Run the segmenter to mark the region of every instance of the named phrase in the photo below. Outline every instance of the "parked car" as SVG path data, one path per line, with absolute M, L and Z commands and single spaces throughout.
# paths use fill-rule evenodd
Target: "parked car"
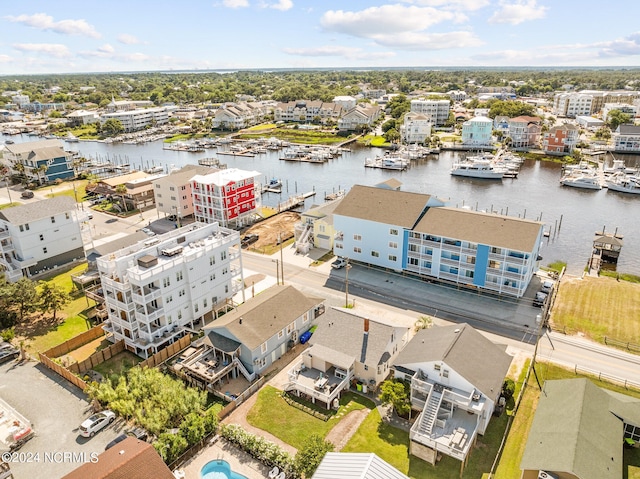
M 114 421 L 116 416 L 115 413 L 109 410 L 105 410 L 91 416 L 82 423 L 79 428 L 81 436 L 86 437 L 92 437 L 99 431 Z
M 91 200 L 91 205 L 96 205 L 102 203 L 106 198 L 105 196 L 101 195 L 96 195 L 98 196 L 94 196 Z
M 146 441 L 148 437 L 147 431 L 142 428 L 136 428 L 119 435 L 114 439 L 106 445 L 105 450 L 107 450 L 128 438 L 129 437 L 134 437 L 142 441 Z
M 347 264 L 346 260 L 343 258 L 339 258 L 337 259 L 331 263 L 331 267 L 335 269 L 340 269 L 346 266 Z
M 1 364 L 10 360 L 15 359 L 19 356 L 20 352 L 19 350 L 8 343 L 1 343 L 0 348 L 0 364 Z
M 542 307 L 544 304 L 548 296 L 547 293 L 545 293 L 541 291 L 537 292 L 535 297 L 533 301 L 533 305 L 538 307 Z
M 30 199 L 34 197 L 34 195 L 33 191 L 27 190 L 26 190 L 21 193 L 21 197 L 25 199 Z
M 550 280 L 546 280 L 542 283 L 541 287 L 541 291 L 548 294 L 551 292 L 554 286 L 554 282 Z
M 148 235 L 149 236 L 154 236 L 157 234 L 150 229 L 145 227 L 146 228 L 142 228 L 138 231 L 141 231 Z
M 167 216 L 167 220 L 171 221 L 175 221 L 177 220 L 177 216 L 174 214 L 170 214 L 172 215 Z
M 259 235 L 255 234 L 246 234 L 241 241 L 241 245 L 243 246 L 247 246 L 254 243 L 258 241 L 259 237 Z

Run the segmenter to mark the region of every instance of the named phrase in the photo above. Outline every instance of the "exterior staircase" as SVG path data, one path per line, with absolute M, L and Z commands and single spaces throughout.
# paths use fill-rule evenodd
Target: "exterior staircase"
M 423 411 L 418 430 L 422 435 L 430 436 L 438 414 L 442 400 L 442 391 L 432 390 Z

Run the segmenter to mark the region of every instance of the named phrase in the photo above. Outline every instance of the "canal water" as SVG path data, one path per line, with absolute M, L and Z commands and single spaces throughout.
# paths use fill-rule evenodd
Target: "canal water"
M 283 181 L 283 194 L 264 193 L 263 204 L 273 206 L 293 195 L 314 191 L 317 195 L 306 200 L 306 207 L 323 202 L 326 194 L 348 189 L 355 184 L 372 185 L 394 178 L 402 182 L 401 190 L 430 194 L 446 200 L 450 206 L 466 207 L 505 215 L 542 221 L 550 235 L 544 240 L 542 265 L 557 260 L 567 261 L 570 274 L 581 274 L 590 256 L 594 233 L 603 229 L 624 235 L 624 244 L 618 265 L 618 271 L 640 275 L 640 195 L 564 187 L 560 185 L 561 165 L 546 161 L 527 160 L 522 166 L 518 178 L 498 181 L 454 177 L 449 174 L 451 166 L 460 153 L 448 151 L 419 160 L 413 160 L 410 169 L 403 171 L 384 170 L 364 167 L 365 159 L 385 153 L 380 149 L 350 145 L 351 152 L 321 164 L 280 160 L 281 151 L 273 151 L 253 157 L 231 156 L 218 154 L 226 150 L 226 146 L 195 153 L 182 151 L 164 150 L 162 140 L 140 145 L 112 144 L 90 141 L 76 143 L 65 143 L 66 149 L 80 152 L 85 157 L 130 164 L 134 167 L 144 169 L 154 166 L 162 166 L 166 169 L 197 163 L 199 158 L 216 157 L 230 168 L 234 167 L 259 172 L 264 183 L 276 177 Z M 629 166 L 640 166 L 640 157 L 632 155 L 615 155 Z M 30 141 L 34 138 L 25 135 L 9 137 L 15 141 Z

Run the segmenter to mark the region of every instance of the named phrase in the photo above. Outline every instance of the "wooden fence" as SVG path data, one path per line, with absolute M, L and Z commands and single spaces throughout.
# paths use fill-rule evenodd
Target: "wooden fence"
M 226 417 L 241 404 L 249 398 L 253 394 L 259 390 L 264 384 L 266 380 L 265 376 L 261 377 L 242 393 L 236 398 L 230 401 L 218 414 L 219 419 L 221 420 Z M 225 400 L 230 400 L 229 396 L 224 395 L 215 390 L 213 394 Z
M 152 356 L 138 364 L 141 368 L 147 367 L 152 368 L 157 366 L 178 353 L 187 347 L 191 344 L 191 335 L 188 334 L 179 340 L 168 346 Z
M 64 342 L 57 346 L 55 346 L 44 352 L 43 354 L 49 358 L 56 358 L 68 353 L 104 335 L 105 333 L 101 326 L 94 326 L 94 327 Z
M 121 340 L 116 343 L 111 345 L 107 348 L 96 352 L 83 361 L 74 363 L 68 366 L 69 371 L 76 374 L 82 374 L 96 366 L 110 359 L 125 349 L 125 344 L 123 340 Z
M 53 361 L 43 353 L 39 353 L 39 359 L 42 364 L 76 386 L 83 390 L 87 387 L 87 383 L 79 377 L 67 369 Z

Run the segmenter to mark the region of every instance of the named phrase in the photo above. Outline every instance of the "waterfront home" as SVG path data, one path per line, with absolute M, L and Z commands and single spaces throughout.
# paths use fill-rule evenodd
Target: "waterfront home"
M 224 380 L 238 378 L 241 373 L 247 381 L 251 381 L 280 358 L 298 342 L 301 335 L 309 330 L 316 320 L 324 311 L 324 299 L 307 295 L 290 285 L 275 285 L 244 302 L 209 324 L 204 329 L 204 348 L 200 349 L 180 363 L 180 373 L 190 377 L 190 381 L 212 391 L 220 389 Z
M 251 222 L 256 215 L 261 204 L 261 188 L 258 179 L 261 175 L 259 172 L 230 168 L 203 175 L 199 174 L 194 176 L 191 180 L 194 214 L 197 221 L 210 222 L 218 222 L 223 226 L 242 226 Z
M 161 174 L 155 174 L 155 175 L 140 171 L 125 174 L 99 180 L 90 190 L 98 195 L 117 198 L 123 203 L 120 207 L 123 212 L 138 209 L 142 210 L 150 208 L 155 205 L 154 187 L 153 181 L 165 175 Z M 121 194 L 117 191 L 120 185 L 124 185 L 127 190 Z
M 283 103 L 279 103 L 275 106 L 274 113 L 274 121 L 293 122 L 307 123 L 316 122 L 326 123 L 329 120 L 338 121 L 343 111 L 343 107 L 340 103 L 326 102 L 319 100 L 296 100 Z
M 421 412 L 410 430 L 410 453 L 435 465 L 438 454 L 449 455 L 465 463 L 477 436 L 485 433 L 501 394 L 503 381 L 509 369 L 512 357 L 505 353 L 505 348 L 494 344 L 468 324 L 453 325 L 420 330 L 400 353 L 393 364 L 395 378 L 411 382 L 411 407 Z
M 636 153 L 640 152 L 640 127 L 632 124 L 623 124 L 618 126 L 613 135 L 614 145 L 614 151 L 619 152 Z
M 267 103 L 259 102 L 235 102 L 231 103 L 225 103 L 218 108 L 215 112 L 211 128 L 233 130 L 237 130 L 251 126 L 262 122 L 272 109 Z
M 418 143 L 423 143 L 429 140 L 431 133 L 432 124 L 430 118 L 421 113 L 409 112 L 404 115 L 404 119 L 403 123 L 400 127 L 400 132 L 402 140 L 405 144 Z
M 343 111 L 347 111 L 356 106 L 357 101 L 355 97 L 346 95 L 338 96 L 334 97 L 333 102 L 341 107 Z
M 574 149 L 577 143 L 579 136 L 579 131 L 576 126 L 568 123 L 559 126 L 555 126 L 549 129 L 543 136 L 542 149 L 546 154 L 557 155 L 561 155 L 570 154 Z
M 64 116 L 68 121 L 70 126 L 78 126 L 96 123 L 99 121 L 99 115 L 94 111 L 76 110 Z
M 433 126 L 441 126 L 445 124 L 449 117 L 451 104 L 450 100 L 444 100 L 426 99 L 422 98 L 420 99 L 415 99 L 410 101 L 410 110 L 411 112 L 424 114 L 430 121 Z
M 462 144 L 466 146 L 476 147 L 492 145 L 492 132 L 493 120 L 485 116 L 476 116 L 464 122 L 462 126 Z
M 540 117 L 522 116 L 509 119 L 509 132 L 508 134 L 511 139 L 511 147 L 516 148 L 537 148 L 540 140 L 541 128 L 541 121 Z
M 373 453 L 358 453 L 328 452 L 324 456 L 321 462 L 318 466 L 311 479 L 335 479 L 338 477 L 342 479 L 409 479 L 408 477 L 386 462 Z
M 169 110 L 164 107 L 156 107 L 154 108 L 143 108 L 130 110 L 130 109 L 117 110 L 110 113 L 105 113 L 100 116 L 101 126 L 107 121 L 111 119 L 120 120 L 125 132 L 132 132 L 142 130 L 151 126 L 161 126 L 168 123 L 169 115 Z
M 28 182 L 45 183 L 61 179 L 72 178 L 74 174 L 73 165 L 73 153 L 65 151 L 61 140 L 50 139 L 11 144 L 5 144 L 2 162 L 11 170 L 12 174 L 24 174 Z
M 126 348 L 137 355 L 147 358 L 190 332 L 195 332 L 238 292 L 243 291 L 242 270 L 240 264 L 240 240 L 238 232 L 221 227 L 218 223 L 208 224 L 196 222 L 161 235 L 145 239 L 96 259 L 108 317 L 103 326 L 107 339 L 113 342 L 124 340 Z
M 320 205 L 314 205 L 306 211 L 301 214 L 301 221 L 295 225 L 295 231 L 294 229 L 296 248 L 299 253 L 306 253 L 311 247 L 329 250 L 333 250 L 336 233 L 333 224 L 333 213 L 335 209 L 339 204 L 342 198 L 337 199 Z
M 4 209 L 0 211 L 0 263 L 7 281 L 13 282 L 22 278 L 64 265 L 83 258 L 84 254 L 80 223 L 77 217 L 77 206 L 73 198 L 62 196 Z
M 382 113 L 382 110 L 380 106 L 367 103 L 359 103 L 353 108 L 345 113 L 338 121 L 338 129 L 342 131 L 353 131 L 363 127 L 372 127 L 375 121 L 379 118 Z
M 340 398 L 342 392 L 348 389 L 352 382 L 362 392 L 373 390 L 389 375 L 391 366 L 398 353 L 407 344 L 409 337 L 409 328 L 392 326 L 344 308 L 329 308 L 318 321 L 317 328 L 309 341 L 311 347 L 303 352 L 300 359 L 289 369 L 286 391 L 305 398 L 328 409 L 335 408 L 335 401 Z
M 598 387 L 585 377 L 577 379 L 549 380 L 544 383 L 535 413 L 520 466 L 523 471 L 522 479 L 554 478 L 583 479 L 618 479 L 626 476 L 623 458 L 623 444 L 637 444 L 640 440 L 640 400 Z
M 218 171 L 217 169 L 209 167 L 189 164 L 182 167 L 180 170 L 172 172 L 167 175 L 156 178 L 152 181 L 156 205 L 158 212 L 175 216 L 177 220 L 192 216 L 194 212 L 192 189 L 191 179 L 197 175 L 206 175 Z
M 334 227 L 337 236 L 334 242 L 334 253 L 360 263 L 451 283 L 472 289 L 519 297 L 523 295 L 538 266 L 543 229 L 542 223 L 523 219 L 444 206 L 443 201 L 429 195 L 356 185 L 348 193 L 334 212 Z

